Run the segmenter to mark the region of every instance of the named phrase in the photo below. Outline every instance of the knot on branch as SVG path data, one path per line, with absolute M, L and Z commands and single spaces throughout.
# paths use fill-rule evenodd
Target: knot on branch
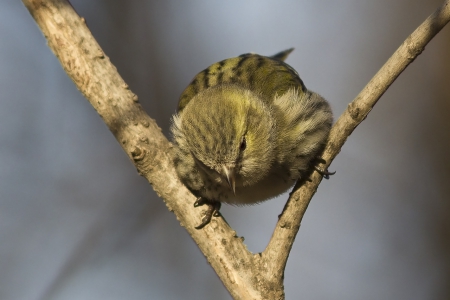
M 131 155 L 134 161 L 138 161 L 142 160 L 145 156 L 146 152 L 145 149 L 141 149 L 140 147 L 136 146 L 135 147 L 131 152 Z
M 351 117 L 354 121 L 358 121 L 358 120 L 360 116 L 360 108 L 356 106 L 354 102 L 351 102 L 348 106 L 348 111 Z
M 416 57 L 422 53 L 425 47 L 420 45 L 410 36 L 405 40 L 404 45 L 406 46 L 407 58 L 409 61 L 413 61 Z

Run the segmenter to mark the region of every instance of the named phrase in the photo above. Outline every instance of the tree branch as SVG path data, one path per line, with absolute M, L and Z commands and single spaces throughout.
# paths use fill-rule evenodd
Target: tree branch
M 83 19 L 79 17 L 68 2 L 64 0 L 22 0 L 48 41 L 48 45 L 58 59 L 66 72 L 81 92 L 96 110 L 135 165 L 139 173 L 147 179 L 159 196 L 163 198 L 170 211 L 173 211 L 183 227 L 188 231 L 232 295 L 235 299 L 258 298 L 257 293 L 249 290 L 248 278 L 253 278 L 250 272 L 251 254 L 233 230 L 220 218 L 214 218 L 211 225 L 202 230 L 193 229 L 201 218 L 201 210 L 193 207 L 195 198 L 178 179 L 173 166 L 170 153 L 172 146 L 163 135 L 160 128 L 143 110 L 136 95 L 132 93 L 93 37 Z
M 409 64 L 412 63 L 430 41 L 450 20 L 450 0 L 445 0 L 443 4 L 420 25 L 400 46 L 383 66 L 349 105 L 334 125 L 331 131 L 329 140 L 322 156 L 327 163 L 324 167 L 328 167 L 340 151 L 346 140 L 354 130 L 367 116 L 374 106 L 384 93 Z M 312 180 L 302 185 L 298 189 L 294 189 L 278 222 L 268 246 L 263 253 L 266 261 L 273 264 L 271 268 L 275 274 L 283 274 L 289 253 L 299 229 L 302 218 L 312 197 L 315 193 L 323 177 L 316 173 L 310 179 Z
M 130 158 L 141 175 L 145 177 L 195 241 L 230 293 L 236 299 L 284 299 L 283 279 L 286 262 L 304 213 L 321 180 L 318 174 L 312 174 L 310 182 L 298 183 L 299 188 L 292 193 L 279 220 L 269 244 L 262 254 L 252 254 L 222 218 L 214 218 L 208 226 L 201 230 L 193 229 L 201 218 L 201 211 L 193 207 L 195 198 L 178 179 L 173 166 L 171 156 L 172 146 L 162 134 L 160 128 L 143 110 L 136 95 L 132 93 L 93 37 L 83 19 L 79 17 L 68 2 L 64 0 L 22 0 L 46 38 L 50 48 L 59 60 L 63 68 L 81 92 L 96 110 Z M 339 152 L 346 139 L 364 119 L 381 96 L 403 70 L 419 55 L 430 40 L 450 19 L 449 0 L 445 3 L 419 27 L 401 46 L 349 106 L 334 126 L 323 157 L 329 164 Z

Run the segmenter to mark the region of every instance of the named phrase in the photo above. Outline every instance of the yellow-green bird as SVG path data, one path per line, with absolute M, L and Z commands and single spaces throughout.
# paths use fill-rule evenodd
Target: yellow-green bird
M 270 57 L 253 54 L 247 54 L 217 62 L 196 75 L 180 97 L 178 111 L 173 117 L 171 130 L 175 147 L 174 164 L 180 179 L 193 194 L 198 197 L 195 206 L 207 204 L 209 207 L 201 224 L 195 228 L 201 228 L 210 222 L 212 215 L 218 212 L 221 202 L 238 205 L 254 204 L 274 197 L 284 192 L 298 180 L 307 176 L 315 166 L 328 138 L 333 120 L 331 108 L 326 100 L 319 95 L 307 89 L 296 71 L 283 61 L 293 49 L 289 49 Z M 323 171 L 322 175 L 329 175 L 328 171 Z

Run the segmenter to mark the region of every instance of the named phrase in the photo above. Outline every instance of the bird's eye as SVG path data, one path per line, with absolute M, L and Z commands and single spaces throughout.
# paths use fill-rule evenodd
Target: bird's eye
M 240 145 L 240 149 L 241 151 L 245 150 L 247 145 L 245 136 L 244 136 Z

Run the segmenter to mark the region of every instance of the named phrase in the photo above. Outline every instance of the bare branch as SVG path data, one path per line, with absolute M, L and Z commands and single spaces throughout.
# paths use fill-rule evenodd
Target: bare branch
M 68 2 L 64 0 L 22 0 L 46 37 L 49 46 L 59 60 L 65 71 L 102 118 L 136 167 L 139 173 L 146 178 L 198 245 L 234 299 L 284 299 L 283 276 L 287 258 L 299 228 L 304 213 L 321 180 L 321 176 L 313 174 L 310 182 L 298 183 L 301 187 L 293 192 L 278 223 L 271 240 L 264 253 L 255 255 L 249 252 L 241 240 L 222 218 L 213 218 L 210 225 L 201 230 L 193 229 L 201 218 L 199 209 L 194 209 L 193 205 L 195 198 L 179 181 L 172 164 L 171 155 L 172 146 L 162 134 L 160 129 L 156 124 L 143 110 L 136 95 L 132 93 L 93 37 L 83 19 L 79 17 Z M 449 0 L 446 0 L 442 7 L 426 20 L 402 45 L 349 106 L 333 127 L 330 139 L 323 155 L 329 164 L 339 152 L 346 139 L 366 116 L 377 101 L 395 79 L 421 52 L 434 35 L 449 21 L 450 15 Z
M 348 105 L 347 109 L 339 118 L 331 130 L 330 137 L 322 157 L 327 163 L 327 168 L 339 152 L 347 139 L 356 127 L 363 121 L 380 98 L 393 82 L 403 71 L 424 49 L 428 42 L 450 21 L 450 0 L 445 0 L 443 4 L 418 27 L 401 45 L 352 102 Z M 310 201 L 322 179 L 316 172 L 311 178 L 311 182 L 307 182 L 293 192 L 290 197 L 283 213 L 278 222 L 268 246 L 263 253 L 264 258 L 268 264 L 272 263 L 271 269 L 277 274 L 283 274 L 290 250 L 300 226 L 300 223 Z
M 260 297 L 258 291 L 252 291 L 253 285 L 247 282 L 254 277 L 251 272 L 252 262 L 252 255 L 233 230 L 220 218 L 214 218 L 211 225 L 202 230 L 193 229 L 201 218 L 201 210 L 193 207 L 195 198 L 179 181 L 172 164 L 171 155 L 172 146 L 163 135 L 159 127 L 143 110 L 136 95 L 132 93 L 93 37 L 83 18 L 79 17 L 70 4 L 64 0 L 22 0 L 48 41 L 48 45 L 58 59 L 66 72 L 81 92 L 96 110 L 135 165 L 139 173 L 147 179 L 159 196 L 163 198 L 169 210 L 173 211 L 183 227 L 188 231 L 234 298 L 239 299 L 255 299 Z

